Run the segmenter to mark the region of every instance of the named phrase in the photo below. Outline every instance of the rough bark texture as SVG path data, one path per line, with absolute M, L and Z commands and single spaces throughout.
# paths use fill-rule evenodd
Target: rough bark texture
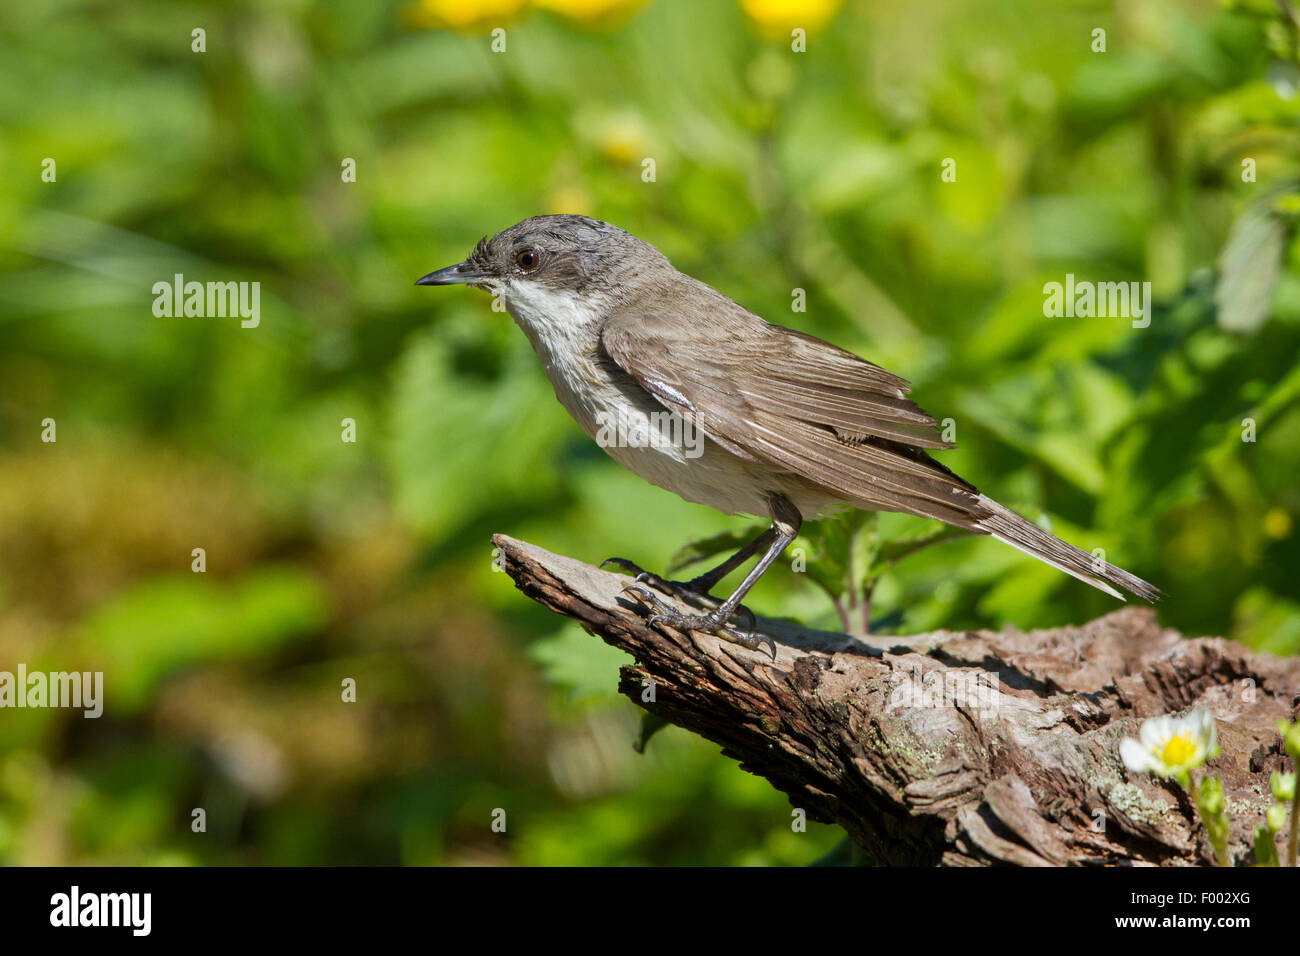
M 712 636 L 647 626 L 633 599 L 619 592 L 630 579 L 498 534 L 493 540 L 519 590 L 635 658 L 621 673 L 620 690 L 641 707 L 717 743 L 746 769 L 767 779 L 814 819 L 839 823 L 873 862 L 898 865 L 1211 864 L 1213 860 L 1194 810 L 1180 786 L 1126 771 L 1117 756 L 1120 739 L 1137 735 L 1140 720 L 1205 704 L 1217 720 L 1222 753 L 1209 767 L 1222 776 L 1232 821 L 1230 853 L 1238 864 L 1251 861 L 1254 830 L 1269 803 L 1268 773 L 1285 767 L 1275 723 L 1293 717 L 1300 700 L 1300 660 L 1269 657 L 1220 638 L 1189 638 L 1159 625 L 1152 610 L 1128 607 L 1080 626 L 1028 632 L 965 631 L 860 639 L 759 617 L 758 629 L 776 648 L 752 651 Z

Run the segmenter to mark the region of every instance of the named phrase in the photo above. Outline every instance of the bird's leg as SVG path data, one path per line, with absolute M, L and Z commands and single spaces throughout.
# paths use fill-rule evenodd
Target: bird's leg
M 701 594 L 709 594 L 716 585 L 734 570 L 755 554 L 769 547 L 777 532 L 775 526 L 771 526 L 725 561 L 711 570 L 699 575 L 684 584 L 687 588 Z
M 602 562 L 601 567 L 612 564 L 635 577 L 636 583 L 647 585 L 655 590 L 681 598 L 689 603 L 701 603 L 714 608 L 720 603 L 709 594 L 713 588 L 724 578 L 756 553 L 768 547 L 776 534 L 775 526 L 769 528 L 715 568 L 684 582 L 666 580 L 652 572 L 646 571 L 631 561 L 623 558 L 615 557 Z
M 762 642 L 756 634 L 742 630 L 728 631 L 727 626 L 732 616 L 741 606 L 740 602 L 798 534 L 802 519 L 801 514 L 784 495 L 775 494 L 770 497 L 773 525 L 758 541 L 769 540 L 768 550 L 731 595 L 706 614 L 698 615 L 683 614 L 670 607 L 645 587 L 634 582 L 623 590 L 633 592 L 653 612 L 647 622 L 652 625 L 661 621 L 680 630 L 692 630 L 715 634 L 751 649 L 757 649 Z

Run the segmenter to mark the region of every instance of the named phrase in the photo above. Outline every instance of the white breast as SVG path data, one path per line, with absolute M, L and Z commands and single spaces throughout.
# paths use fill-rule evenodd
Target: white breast
M 506 308 L 530 340 L 562 405 L 592 439 L 620 464 L 646 480 L 692 502 L 704 504 L 728 514 L 770 515 L 765 493 L 781 485 L 767 469 L 737 457 L 692 429 L 647 393 L 637 392 L 630 397 L 606 364 L 600 360 L 599 334 L 605 301 L 575 294 L 553 292 L 530 283 L 512 283 L 505 295 Z M 806 515 L 821 510 L 822 502 L 795 502 Z

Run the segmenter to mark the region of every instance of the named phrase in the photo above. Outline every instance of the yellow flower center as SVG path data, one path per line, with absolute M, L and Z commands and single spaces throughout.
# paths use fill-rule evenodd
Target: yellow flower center
M 1175 767 L 1184 765 L 1192 759 L 1196 752 L 1196 744 L 1186 736 L 1178 735 L 1166 742 L 1160 754 L 1160 758 L 1166 766 Z

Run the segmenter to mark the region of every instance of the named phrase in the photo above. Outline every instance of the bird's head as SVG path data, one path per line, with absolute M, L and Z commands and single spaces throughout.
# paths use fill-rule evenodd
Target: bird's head
M 549 215 L 530 218 L 480 241 L 466 260 L 423 276 L 416 285 L 468 284 L 502 297 L 513 314 L 527 313 L 559 303 L 595 307 L 599 302 L 628 295 L 646 275 L 671 266 L 658 250 L 624 230 L 603 221 L 576 215 Z

